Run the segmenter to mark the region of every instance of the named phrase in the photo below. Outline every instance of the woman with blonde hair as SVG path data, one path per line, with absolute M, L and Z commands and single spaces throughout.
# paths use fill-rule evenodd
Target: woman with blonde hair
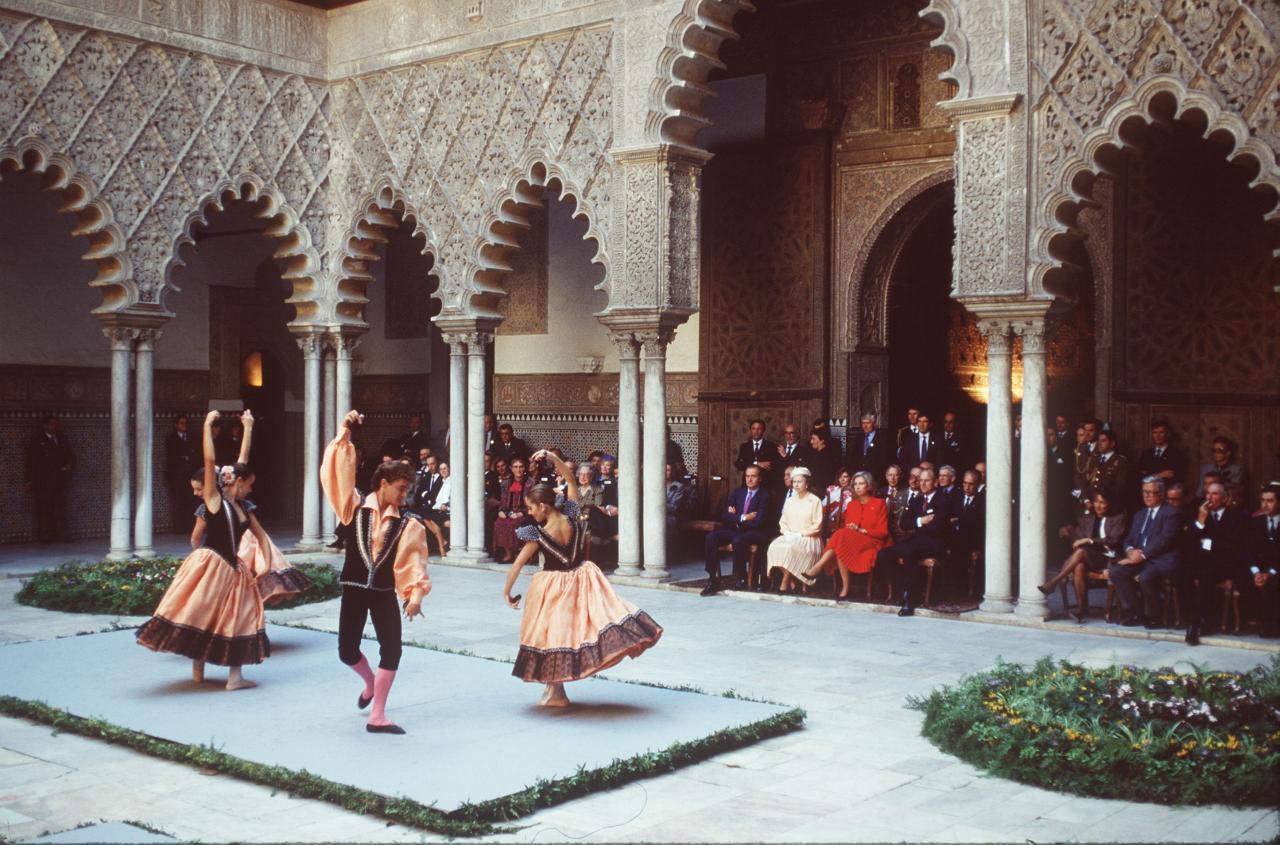
M 837 562 L 841 583 L 841 590 L 837 598 L 848 598 L 851 574 L 869 574 L 874 566 L 876 553 L 888 543 L 890 536 L 886 501 L 872 495 L 873 476 L 869 472 L 861 471 L 853 475 L 852 498 L 847 500 L 840 515 L 842 526 L 833 533 L 821 558 L 805 573 L 797 577 L 807 584 L 812 584 L 815 576 L 820 572 L 830 572 Z
M 780 535 L 769 546 L 767 552 L 767 572 L 771 577 L 772 569 L 779 568 L 783 570 L 780 590 L 785 593 L 791 589 L 793 576 L 802 580 L 806 572 L 816 563 L 822 553 L 821 532 L 823 521 L 822 501 L 809 490 L 811 471 L 802 465 L 791 469 L 792 495 L 786 499 L 779 522 Z

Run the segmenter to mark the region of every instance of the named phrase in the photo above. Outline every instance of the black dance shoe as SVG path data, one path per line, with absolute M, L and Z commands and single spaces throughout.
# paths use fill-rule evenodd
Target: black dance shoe
M 1196 646 L 1200 644 L 1200 630 L 1198 626 L 1192 625 L 1187 628 L 1185 636 L 1185 641 L 1188 646 Z
M 363 693 L 361 693 L 358 698 L 357 705 L 360 710 L 366 709 L 373 700 L 373 696 L 365 697 Z
M 911 606 L 907 605 L 903 605 L 897 613 L 898 617 L 907 617 L 914 616 L 914 610 Z
M 370 733 L 378 733 L 398 735 L 403 735 L 407 732 L 396 724 L 378 725 L 366 724 L 366 730 Z
M 706 597 L 715 595 L 719 590 L 719 584 L 714 580 L 710 580 L 700 592 L 700 596 Z
M 1141 620 L 1135 615 L 1127 616 L 1123 621 L 1119 622 L 1121 626 L 1128 627 L 1136 627 L 1142 624 Z

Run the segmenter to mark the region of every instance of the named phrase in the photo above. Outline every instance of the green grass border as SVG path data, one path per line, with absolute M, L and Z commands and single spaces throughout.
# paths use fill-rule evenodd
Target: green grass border
M 518 792 L 444 812 L 408 798 L 393 798 L 353 786 L 337 783 L 305 771 L 251 762 L 208 745 L 192 745 L 161 739 L 102 720 L 82 717 L 41 702 L 0 695 L 0 714 L 47 724 L 59 732 L 67 732 L 120 745 L 160 759 L 191 765 L 302 797 L 322 800 L 361 814 L 377 816 L 394 823 L 452 837 L 472 837 L 514 832 L 517 828 L 496 826 L 545 808 L 702 762 L 715 756 L 800 729 L 807 715 L 799 706 L 743 726 L 724 729 L 688 742 L 677 742 L 660 751 L 643 753 L 593 769 L 580 768 L 572 776 L 540 780 Z M 689 686 L 670 687 L 641 681 L 610 679 L 616 682 L 714 696 Z M 413 647 L 497 662 L 509 662 L 456 650 L 406 642 Z M 730 690 L 719 697 L 786 706 L 747 698 Z M 332 634 L 306 625 L 288 624 L 292 627 Z

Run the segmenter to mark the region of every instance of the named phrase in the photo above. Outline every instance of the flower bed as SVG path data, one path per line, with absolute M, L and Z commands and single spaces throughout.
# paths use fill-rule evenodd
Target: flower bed
M 20 603 L 52 610 L 101 614 L 143 616 L 153 612 L 182 562 L 179 558 L 166 557 L 145 560 L 107 561 L 92 563 L 73 561 L 54 569 L 39 572 L 26 581 L 16 597 Z M 269 606 L 274 609 L 286 608 L 338 597 L 341 593 L 337 572 L 327 565 L 300 563 L 294 567 L 311 579 L 314 585 L 299 594 Z
M 1276 657 L 1269 666 L 1245 673 L 1219 672 L 1178 673 L 1168 668 L 1152 670 L 1122 665 L 1099 670 L 1044 659 L 1031 668 L 1005 663 L 910 703 L 925 714 L 923 734 L 943 750 L 999 776 L 1042 787 L 1091 796 L 1176 804 L 1217 803 L 1252 806 L 1275 806 L 1280 800 L 1280 659 Z

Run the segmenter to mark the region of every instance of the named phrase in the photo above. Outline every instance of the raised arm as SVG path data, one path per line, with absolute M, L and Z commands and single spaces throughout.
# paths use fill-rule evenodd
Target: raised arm
M 532 456 L 531 460 L 537 460 L 541 458 L 547 458 L 552 461 L 557 471 L 566 481 L 566 499 L 577 502 L 579 498 L 576 480 L 563 459 L 554 453 L 547 450 L 541 450 Z
M 204 473 L 203 496 L 207 511 L 215 514 L 219 512 L 221 505 L 221 498 L 218 486 L 217 471 L 212 426 L 215 421 L 219 419 L 220 413 L 215 410 L 210 410 L 206 416 L 203 428 L 203 457 Z
M 243 434 L 241 446 L 237 463 L 246 466 L 249 462 L 252 432 L 254 420 L 251 410 L 245 409 L 240 417 L 243 428 Z
M 326 448 L 321 467 L 321 483 L 327 498 L 342 525 L 349 523 L 359 505 L 359 499 L 356 490 L 356 477 L 357 459 L 356 450 L 351 440 L 351 425 L 362 423 L 363 417 L 356 411 L 352 410 L 345 417 L 339 433 Z

